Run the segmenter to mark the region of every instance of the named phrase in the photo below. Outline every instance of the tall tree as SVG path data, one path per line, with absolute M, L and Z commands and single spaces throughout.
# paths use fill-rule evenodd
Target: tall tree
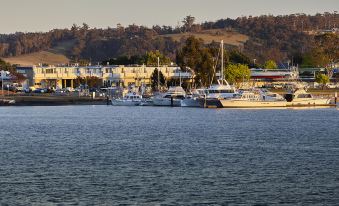
M 164 76 L 163 73 L 156 68 L 153 72 L 151 76 L 151 86 L 153 90 L 153 91 L 157 91 L 161 88 L 158 88 L 158 83 L 159 81 L 159 86 L 162 87 L 165 85 L 166 81 Z M 159 80 L 158 77 L 158 70 L 159 72 Z
M 184 30 L 186 32 L 190 31 L 194 23 L 195 19 L 196 18 L 190 15 L 189 15 L 187 16 L 186 16 L 182 22 L 184 25 L 183 24 Z

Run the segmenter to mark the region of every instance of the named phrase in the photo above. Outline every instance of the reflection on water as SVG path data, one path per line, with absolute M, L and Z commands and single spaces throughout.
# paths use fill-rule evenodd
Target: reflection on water
M 0 205 L 128 205 L 201 205 L 336 205 L 339 201 L 339 148 L 338 129 L 339 121 L 337 109 L 331 108 L 285 109 L 219 109 L 97 106 L 62 106 L 58 107 L 0 107 Z

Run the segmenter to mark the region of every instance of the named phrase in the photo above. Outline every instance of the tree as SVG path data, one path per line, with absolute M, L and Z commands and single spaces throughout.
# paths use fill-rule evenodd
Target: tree
M 210 84 L 212 80 L 214 72 L 214 64 L 212 56 L 213 52 L 212 53 L 213 48 L 205 48 L 203 40 L 195 38 L 194 36 L 190 36 L 186 41 L 184 46 L 177 52 L 177 63 L 180 67 L 184 69 L 187 67 L 191 68 L 195 74 L 195 82 L 202 86 L 206 86 Z
M 190 15 L 189 15 L 187 16 L 186 16 L 182 22 L 184 25 L 183 24 L 184 30 L 185 32 L 190 31 L 190 30 L 194 23 L 195 19 L 196 18 Z
M 263 64 L 264 69 L 277 69 L 277 65 L 275 61 L 273 60 L 267 60 L 264 64 L 264 66 Z
M 159 88 L 158 87 L 158 69 L 156 68 L 153 72 L 151 76 L 151 86 L 154 92 L 155 91 L 161 89 Z M 162 72 L 160 70 L 159 73 L 159 86 L 161 87 L 165 85 L 165 78 Z
M 244 64 L 228 64 L 225 70 L 224 69 L 224 74 L 225 78 L 229 83 L 233 84 L 237 84 L 244 81 L 248 81 L 250 77 L 250 70 L 248 66 Z
M 151 51 L 146 53 L 145 57 L 145 61 L 147 66 L 157 66 L 158 62 L 158 56 L 159 58 L 159 64 L 162 65 L 169 65 L 171 62 L 171 60 L 167 57 L 162 54 L 157 50 L 158 51 Z
M 329 84 L 329 77 L 327 75 L 323 74 L 318 74 L 317 76 L 316 74 L 315 80 L 316 82 L 322 85 L 322 89 L 324 89 L 325 86 L 328 82 Z
M 313 49 L 305 54 L 302 59 L 302 63 L 301 67 L 305 67 L 303 68 L 310 67 L 326 67 L 330 62 L 330 58 L 326 53 L 325 54 L 321 48 L 313 48 Z
M 229 54 L 229 57 L 228 58 L 230 63 L 237 64 L 237 63 L 242 64 L 250 65 L 251 63 L 251 62 L 250 58 L 241 52 L 236 50 L 232 50 Z M 226 52 L 225 54 L 227 54 Z

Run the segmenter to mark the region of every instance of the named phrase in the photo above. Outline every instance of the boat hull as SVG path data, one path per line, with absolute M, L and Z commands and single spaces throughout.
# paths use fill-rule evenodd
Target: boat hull
M 194 99 L 185 99 L 181 100 L 181 106 L 184 107 L 204 107 L 204 99 L 196 98 Z
M 287 106 L 293 107 L 294 106 L 326 106 L 331 105 L 331 99 L 325 99 L 327 98 L 321 99 L 314 98 L 312 99 L 296 99 L 290 102 L 287 102 Z
M 272 107 L 285 107 L 287 106 L 287 102 L 285 101 L 255 101 L 237 100 L 219 100 L 223 108 L 253 108 Z
M 169 98 L 154 98 L 153 101 L 153 105 L 156 106 L 167 106 L 180 107 L 181 105 L 181 99 L 173 99 L 173 101 Z
M 139 106 L 141 102 L 142 101 L 132 101 L 116 100 L 112 100 L 112 105 L 115 106 Z

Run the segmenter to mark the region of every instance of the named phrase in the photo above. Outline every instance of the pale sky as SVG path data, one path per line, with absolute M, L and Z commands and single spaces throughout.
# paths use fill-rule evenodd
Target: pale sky
M 196 17 L 196 22 L 212 21 L 224 18 L 235 18 L 241 16 L 268 14 L 276 15 L 298 13 L 314 14 L 318 13 L 339 11 L 339 0 L 165 0 L 61 0 L 0 0 L 0 33 L 12 33 L 17 31 L 24 32 L 47 31 L 56 28 L 70 28 L 73 23 L 80 25 L 85 21 L 91 28 L 95 27 L 99 28 L 116 27 L 117 23 L 121 23 L 124 26 L 131 24 L 150 26 L 155 25 L 165 25 L 176 26 L 185 16 L 190 15 Z

